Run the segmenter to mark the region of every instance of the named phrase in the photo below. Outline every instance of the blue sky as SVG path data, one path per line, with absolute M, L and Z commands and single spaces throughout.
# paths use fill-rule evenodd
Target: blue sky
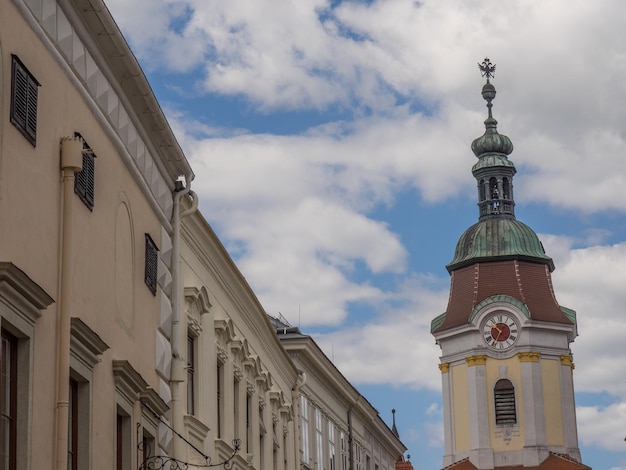
M 107 4 L 135 52 L 197 176 L 191 187 L 200 195 L 200 209 L 216 230 L 270 315 L 280 314 L 312 336 L 390 424 L 392 407 L 397 409 L 397 425 L 417 470 L 441 469 L 442 427 L 438 349 L 429 333 L 430 320 L 445 310 L 449 285 L 448 264 L 460 234 L 477 219 L 475 183 L 470 170 L 475 160 L 469 143 L 483 133 L 486 110 L 480 92 L 483 82 L 476 64 L 488 55 L 496 65 L 494 113 L 500 132 L 509 136 L 514 145 L 516 216 L 536 230 L 557 268 L 553 275 L 558 302 L 578 311 L 580 335 L 573 345 L 579 437 L 584 462 L 596 469 L 626 470 L 626 352 L 623 336 L 626 331 L 626 79 L 626 4 L 620 0 L 475 0 L 425 1 L 399 0 L 346 1 L 334 0 L 107 0 Z

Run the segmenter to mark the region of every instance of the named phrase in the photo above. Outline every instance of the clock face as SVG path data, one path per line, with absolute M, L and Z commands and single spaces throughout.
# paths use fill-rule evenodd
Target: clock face
M 506 349 L 512 346 L 515 342 L 518 335 L 518 327 L 516 322 L 510 315 L 503 313 L 497 313 L 488 316 L 483 328 L 483 337 L 488 346 L 500 350 Z

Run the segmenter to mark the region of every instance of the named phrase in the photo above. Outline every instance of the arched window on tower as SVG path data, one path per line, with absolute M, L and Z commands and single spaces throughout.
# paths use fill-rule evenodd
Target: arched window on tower
M 511 198 L 511 194 L 509 180 L 507 177 L 503 178 L 503 199 L 507 199 L 507 200 Z
M 479 187 L 478 185 L 479 191 L 479 202 L 485 201 L 486 199 L 485 182 L 482 178 L 479 182 Z
M 491 206 L 492 204 L 492 209 L 491 213 L 495 214 L 499 213 L 500 201 L 499 202 L 500 197 L 497 179 L 493 176 L 489 181 L 489 188 L 490 198 L 492 201 Z
M 515 390 L 513 385 L 509 379 L 501 379 L 496 382 L 494 389 L 495 417 L 496 425 L 513 425 L 517 424 L 515 400 Z

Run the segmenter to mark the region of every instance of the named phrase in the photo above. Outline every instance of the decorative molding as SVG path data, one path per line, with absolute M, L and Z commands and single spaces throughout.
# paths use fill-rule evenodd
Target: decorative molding
M 494 432 L 494 436 L 503 440 L 505 445 L 509 445 L 513 437 L 518 437 L 522 434 L 520 434 L 519 426 L 497 426 Z
M 539 362 L 540 357 L 542 353 L 536 352 L 519 352 L 518 355 L 520 362 Z
M 233 367 L 233 374 L 236 379 L 236 380 L 240 381 L 242 380 L 244 376 L 243 372 L 241 368 L 238 364 L 234 364 Z
M 562 355 L 560 356 L 560 360 L 561 364 L 565 366 L 569 366 L 572 370 L 576 367 L 573 361 L 573 357 L 570 353 L 570 355 Z
M 202 315 L 209 312 L 213 304 L 210 303 L 207 291 L 205 287 L 199 289 L 196 287 L 184 287 L 184 294 L 185 298 L 190 304 L 195 305 L 198 314 Z
M 141 392 L 140 393 L 140 400 L 143 405 L 149 407 L 149 412 L 142 414 L 155 428 L 159 426 L 159 418 L 169 412 L 170 408 L 164 400 L 160 397 L 158 392 L 151 388 L 148 388 Z
M 234 325 L 231 319 L 214 319 L 214 328 L 217 336 L 220 337 L 223 343 L 227 344 L 234 340 L 236 336 L 235 332 Z
M 216 344 L 218 361 L 223 364 L 225 364 L 228 360 L 228 354 L 225 349 L 220 343 Z
M 115 377 L 116 389 L 131 405 L 137 401 L 141 392 L 145 390 L 148 386 L 147 382 L 142 377 L 132 366 L 127 360 L 114 360 L 112 364 L 113 372 Z
M 486 365 L 487 355 L 473 355 L 475 356 L 470 356 L 465 358 L 466 361 L 469 367 L 481 365 Z
M 45 309 L 55 301 L 36 283 L 31 278 L 15 265 L 10 262 L 0 262 L 0 302 L 4 303 L 21 317 L 32 327 L 41 315 L 40 311 Z
M 470 315 L 469 321 L 472 322 L 484 309 L 493 304 L 493 309 L 498 308 L 503 308 L 509 311 L 511 307 L 513 307 L 520 312 L 527 318 L 531 318 L 530 312 L 525 304 L 509 295 L 500 294 L 494 295 L 487 298 L 478 303 L 473 309 Z
M 449 371 L 450 365 L 451 364 L 447 362 L 445 363 L 440 363 L 438 367 L 442 374 L 450 372 Z
M 202 331 L 202 327 L 201 323 L 198 318 L 195 317 L 195 316 L 188 312 L 187 315 L 188 328 L 189 328 L 195 337 L 199 336 Z
M 198 444 L 202 445 L 208 434 L 211 429 L 196 417 L 192 415 L 185 415 L 183 419 L 184 420 L 184 424 L 189 436 L 194 444 Z
M 90 370 L 100 361 L 99 356 L 110 347 L 79 318 L 71 317 L 71 327 L 70 350 L 73 355 Z

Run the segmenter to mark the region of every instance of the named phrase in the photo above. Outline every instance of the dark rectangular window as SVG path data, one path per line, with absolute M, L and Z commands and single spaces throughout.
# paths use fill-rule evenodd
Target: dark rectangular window
M 12 70 L 11 93 L 10 120 L 13 125 L 22 133 L 33 146 L 36 146 L 37 116 L 38 88 L 40 85 L 16 55 L 12 55 Z
M 70 378 L 69 389 L 69 405 L 68 409 L 69 415 L 68 440 L 68 470 L 78 470 L 78 384 L 76 380 Z
M 223 378 L 224 368 L 219 362 L 217 368 L 216 386 L 217 410 L 217 437 L 220 438 L 222 437 L 222 432 L 223 426 L 222 422 L 224 415 L 222 408 L 223 404 L 223 386 L 224 376 Z
M 75 173 L 74 191 L 88 208 L 93 212 L 94 202 L 95 178 L 95 160 L 96 156 L 93 152 L 88 144 L 79 133 L 75 133 L 75 137 L 80 137 L 83 141 L 82 170 Z
M 16 470 L 17 436 L 17 341 L 18 339 L 3 329 L 1 333 L 2 343 L 1 356 L 0 401 L 0 468 L 7 470 Z
M 130 470 L 131 458 L 131 446 L 130 448 L 131 440 L 131 423 L 130 416 L 126 415 L 118 409 L 116 421 L 116 470 Z
M 195 340 L 194 335 L 188 334 L 187 341 L 187 415 L 195 415 L 194 377 L 195 369 Z
M 149 234 L 145 234 L 145 283 L 153 294 L 156 295 L 157 285 L 158 263 L 158 249 Z
M 143 432 L 141 447 L 143 459 L 143 466 L 139 468 L 151 468 L 148 463 L 148 459 L 155 455 L 155 439 L 144 427 Z

